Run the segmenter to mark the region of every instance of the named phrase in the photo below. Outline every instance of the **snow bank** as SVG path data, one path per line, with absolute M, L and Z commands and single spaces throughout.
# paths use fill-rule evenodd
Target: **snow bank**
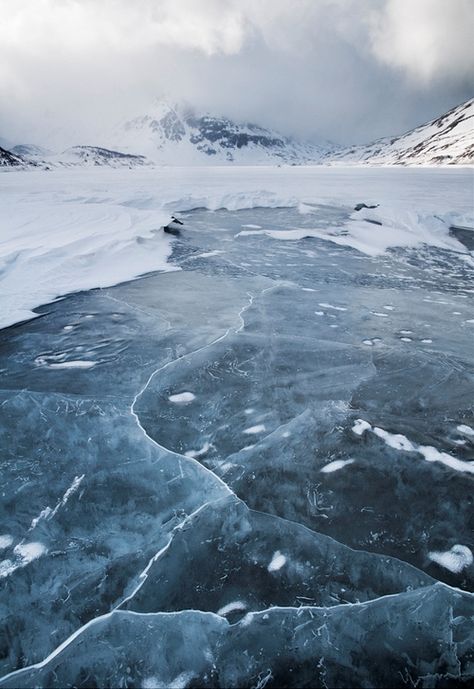
M 150 271 L 175 269 L 166 262 L 172 249 L 171 239 L 159 228 L 171 218 L 168 212 L 161 210 L 141 210 L 125 206 L 121 194 L 107 192 L 103 179 L 100 190 L 94 190 L 94 182 L 81 179 L 76 192 L 73 177 L 64 172 L 51 176 L 46 172 L 35 175 L 0 175 L 0 328 L 33 317 L 32 309 L 71 292 L 114 285 Z M 50 367 L 72 366 L 71 362 Z M 55 181 L 55 189 L 49 185 Z
M 378 254 L 393 246 L 414 246 L 425 243 L 466 253 L 465 247 L 447 233 L 451 224 L 473 226 L 472 195 L 472 171 L 468 169 L 396 169 L 301 167 L 273 167 L 226 167 L 182 168 L 170 167 L 114 170 L 109 168 L 5 171 L 0 174 L 0 328 L 33 317 L 32 309 L 70 292 L 110 286 L 150 271 L 174 269 L 167 261 L 171 252 L 171 240 L 160 229 L 174 213 L 198 207 L 236 209 L 291 206 L 299 209 L 307 218 L 315 204 L 329 204 L 346 207 L 350 218 L 340 234 L 337 228 L 320 227 L 315 219 L 315 229 L 296 228 L 285 233 L 273 233 L 275 239 L 298 240 L 303 234 L 350 246 L 371 255 Z M 355 204 L 362 201 L 379 203 L 378 209 L 352 212 Z

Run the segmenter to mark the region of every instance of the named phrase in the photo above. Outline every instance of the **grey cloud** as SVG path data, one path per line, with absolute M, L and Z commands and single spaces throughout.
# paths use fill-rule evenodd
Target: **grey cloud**
M 327 138 L 347 143 L 367 140 L 408 129 L 473 95 L 474 54 L 471 47 L 474 5 L 471 0 L 277 0 L 33 0 L 0 0 L 4 39 L 0 44 L 0 136 L 39 142 L 43 137 L 73 142 L 84 141 L 100 143 L 101 133 L 121 119 L 146 111 L 153 99 L 161 94 L 240 119 L 256 121 L 302 137 Z

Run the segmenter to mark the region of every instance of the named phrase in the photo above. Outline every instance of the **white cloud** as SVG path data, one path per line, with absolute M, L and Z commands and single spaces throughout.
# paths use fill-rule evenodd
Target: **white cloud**
M 474 3 L 470 0 L 388 0 L 385 5 L 381 5 L 371 16 L 371 30 L 372 44 L 375 55 L 389 65 L 403 69 L 409 76 L 426 84 L 447 77 L 459 78 L 464 77 L 471 78 L 474 73 Z

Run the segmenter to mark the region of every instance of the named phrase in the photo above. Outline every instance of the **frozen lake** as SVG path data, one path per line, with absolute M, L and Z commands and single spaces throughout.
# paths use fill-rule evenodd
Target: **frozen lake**
M 343 242 L 351 209 L 327 202 L 302 208 L 195 209 L 182 213 L 183 229 L 173 242 L 170 262 L 179 271 L 149 274 L 132 282 L 78 293 L 37 309 L 41 317 L 0 331 L 2 473 L 0 550 L 1 686 L 246 686 L 392 686 L 401 678 L 444 676 L 449 687 L 469 677 L 469 616 L 473 614 L 473 566 L 474 380 L 473 376 L 474 290 L 472 259 L 448 245 L 396 248 L 372 257 Z M 314 234 L 315 224 L 338 239 L 338 244 Z M 382 232 L 379 225 L 367 221 L 367 232 Z

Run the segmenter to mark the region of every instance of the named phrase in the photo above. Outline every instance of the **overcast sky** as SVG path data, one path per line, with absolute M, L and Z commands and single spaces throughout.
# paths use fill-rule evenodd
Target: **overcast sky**
M 99 132 L 125 118 L 146 112 L 157 95 L 194 104 L 197 108 L 269 126 L 303 138 L 325 138 L 344 143 L 368 141 L 383 135 L 398 133 L 430 119 L 474 94 L 474 0 L 0 0 L 0 136 L 14 141 L 37 142 L 55 132 L 75 143 L 97 143 Z

